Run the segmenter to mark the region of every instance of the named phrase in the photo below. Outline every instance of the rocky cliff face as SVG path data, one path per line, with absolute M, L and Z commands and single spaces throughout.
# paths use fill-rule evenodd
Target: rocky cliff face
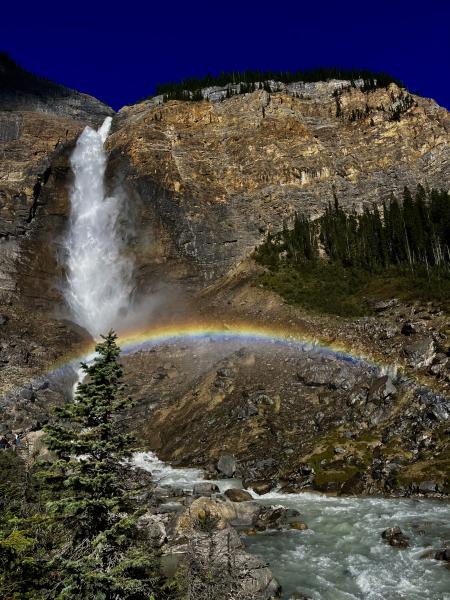
M 114 111 L 96 99 L 37 77 L 25 71 L 13 63 L 6 55 L 0 54 L 0 150 L 2 157 L 0 168 L 0 237 L 4 238 L 25 233 L 35 216 L 42 188 L 47 182 L 51 173 L 51 165 L 64 149 L 72 145 L 85 125 L 98 126 L 106 116 L 113 115 Z
M 141 266 L 143 290 L 150 275 L 149 264 L 158 262 L 181 282 L 203 291 L 196 305 L 201 315 L 212 314 L 223 320 L 237 318 L 295 327 L 327 341 L 341 341 L 356 354 L 373 354 L 387 364 L 401 366 L 445 392 L 450 382 L 446 354 L 448 319 L 437 306 L 394 305 L 380 308 L 377 317 L 349 320 L 308 315 L 251 286 L 255 268 L 247 258 L 269 229 L 277 230 L 297 212 L 319 214 L 335 195 L 346 208 L 359 210 L 373 203 L 381 203 L 407 186 L 450 187 L 450 115 L 431 100 L 409 95 L 394 85 L 367 93 L 345 81 L 289 86 L 278 92 L 259 91 L 218 101 L 182 102 L 153 100 L 121 109 L 108 142 L 111 172 L 118 173 L 144 218 L 146 239 L 156 240 Z M 191 350 L 198 364 L 179 365 L 180 355 L 169 348 L 150 358 L 135 356 L 127 362 L 136 395 L 142 395 L 143 434 L 164 457 L 190 464 L 214 465 L 221 451 L 235 453 L 244 477 L 285 482 L 286 490 L 312 486 L 325 491 L 446 493 L 448 400 L 406 380 L 389 392 L 391 380 L 357 367 L 355 383 L 347 367 L 310 358 L 294 358 L 285 351 L 256 354 L 253 368 L 245 362 L 249 347 L 213 360 L 213 350 L 206 351 L 210 361 L 202 366 L 198 349 Z M 417 324 L 412 336 L 403 328 L 410 318 Z
M 203 278 L 209 280 L 221 275 L 236 264 L 253 249 L 268 228 L 278 229 L 297 212 L 319 213 L 335 194 L 344 206 L 359 209 L 365 204 L 380 203 L 405 185 L 415 186 L 417 182 L 436 187 L 447 187 L 450 183 L 450 114 L 431 100 L 408 95 L 394 84 L 386 89 L 364 92 L 345 81 L 302 85 L 293 83 L 282 92 L 270 93 L 262 90 L 216 102 L 193 102 L 171 101 L 161 104 L 153 100 L 122 109 L 118 114 L 108 144 L 114 171 L 124 173 L 128 185 L 157 212 L 159 223 L 168 235 L 178 254 L 186 258 Z
M 63 274 L 61 263 L 58 258 L 61 252 L 61 240 L 65 230 L 68 211 L 68 187 L 70 183 L 68 156 L 78 136 L 86 125 L 98 126 L 107 115 L 113 115 L 114 111 L 94 98 L 38 78 L 20 69 L 4 55 L 0 55 L 0 297 L 1 304 L 0 389 L 4 392 L 10 392 L 46 370 L 67 348 L 64 338 L 76 345 L 84 336 L 72 325 L 61 320 L 63 304 L 59 290 Z M 28 422 L 27 414 L 37 398 L 29 391 L 26 399 L 14 394 L 3 399 L 2 404 L 9 415 L 14 412 L 13 422 Z

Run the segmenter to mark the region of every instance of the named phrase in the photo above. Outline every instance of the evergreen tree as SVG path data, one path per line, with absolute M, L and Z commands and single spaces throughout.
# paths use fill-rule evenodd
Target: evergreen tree
M 361 214 L 347 213 L 340 207 L 338 199 L 334 194 L 334 203 L 329 203 L 323 215 L 315 221 L 297 215 L 292 229 L 285 226 L 281 232 L 272 236 L 257 252 L 258 260 L 269 266 L 275 266 L 274 249 L 279 259 L 283 251 L 283 262 L 315 261 L 319 254 L 319 240 L 329 261 L 345 267 L 362 269 L 374 273 L 390 266 L 413 272 L 425 269 L 428 276 L 431 269 L 439 267 L 439 276 L 450 272 L 450 196 L 447 192 L 433 190 L 429 193 L 419 185 L 414 197 L 408 188 L 404 188 L 402 204 L 392 195 L 390 202 L 383 204 L 382 214 L 375 204 L 370 210 L 367 206 Z
M 35 600 L 42 598 L 39 589 L 45 587 L 46 565 L 46 549 L 51 542 L 48 522 L 45 516 L 38 514 L 39 504 L 36 500 L 36 483 L 23 460 L 13 449 L 0 451 L 0 468 L 2 475 L 0 486 L 0 598 L 22 599 L 31 598 Z
M 120 417 L 124 409 L 131 407 L 131 400 L 124 395 L 123 372 L 119 360 L 120 349 L 116 342 L 116 336 L 111 330 L 96 347 L 97 355 L 91 364 L 81 363 L 85 378 L 78 386 L 73 402 L 58 410 L 56 422 L 46 428 L 48 448 L 58 457 L 40 475 L 57 497 L 48 503 L 47 508 L 54 521 L 65 528 L 70 535 L 62 552 L 50 559 L 49 564 L 56 580 L 51 598 L 91 599 L 111 600 L 115 599 L 148 600 L 153 593 L 157 600 L 163 597 L 162 580 L 158 574 L 158 560 L 153 548 L 139 539 L 136 533 L 136 521 L 138 517 L 124 487 L 124 464 L 134 444 L 132 436 L 123 432 Z

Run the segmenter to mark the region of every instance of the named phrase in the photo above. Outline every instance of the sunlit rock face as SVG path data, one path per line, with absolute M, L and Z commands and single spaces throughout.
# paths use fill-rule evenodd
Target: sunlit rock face
M 447 187 L 450 182 L 450 115 L 431 100 L 412 95 L 412 106 L 400 114 L 396 121 L 395 111 L 406 95 L 394 83 L 388 88 L 365 93 L 348 82 L 321 83 L 307 85 L 293 84 L 281 92 L 271 93 L 262 90 L 216 102 L 192 102 L 170 101 L 162 104 L 155 99 L 122 109 L 116 117 L 107 146 L 111 153 L 110 168 L 116 175 L 121 172 L 127 183 L 148 206 L 156 224 L 167 234 L 166 255 L 183 256 L 204 279 L 209 280 L 221 275 L 247 255 L 270 228 L 277 230 L 298 211 L 319 214 L 335 195 L 343 206 L 356 208 L 387 200 L 392 192 L 400 193 L 405 185 L 414 186 L 419 182 L 432 187 Z

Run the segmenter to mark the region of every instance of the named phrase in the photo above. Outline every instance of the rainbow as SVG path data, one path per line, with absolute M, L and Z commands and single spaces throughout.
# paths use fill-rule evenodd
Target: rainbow
M 226 322 L 212 321 L 190 321 L 181 323 L 171 323 L 123 333 L 119 335 L 118 343 L 124 354 L 129 354 L 139 351 L 144 351 L 152 347 L 191 341 L 241 341 L 245 343 L 280 344 L 301 349 L 309 349 L 337 356 L 342 359 L 357 362 L 364 362 L 375 365 L 379 364 L 372 356 L 355 353 L 339 342 L 328 342 L 312 336 L 294 328 L 268 326 L 257 322 L 241 321 Z M 90 344 L 82 356 L 67 358 L 60 367 L 71 362 L 86 360 L 86 356 L 94 353 L 94 345 Z
M 315 350 L 335 354 L 344 359 L 371 362 L 371 357 L 353 354 L 343 345 L 335 343 L 326 343 L 314 337 L 293 329 L 273 327 L 254 322 L 238 321 L 227 323 L 215 321 L 206 322 L 202 321 L 172 324 L 129 332 L 119 336 L 118 342 L 124 353 L 132 353 L 150 347 L 159 345 L 198 340 L 225 341 L 240 341 L 250 343 L 263 343 L 282 344 L 302 348 L 308 347 Z
M 240 341 L 247 344 L 277 344 L 286 345 L 300 351 L 309 350 L 326 355 L 333 355 L 341 360 L 350 361 L 354 363 L 363 362 L 375 368 L 383 368 L 382 364 L 372 355 L 358 354 L 339 342 L 331 342 L 314 337 L 294 327 L 275 327 L 256 322 L 242 321 L 224 322 L 212 321 L 189 321 L 163 324 L 120 334 L 118 341 L 124 355 L 147 350 L 153 347 L 192 341 L 202 341 L 223 342 Z M 70 368 L 77 370 L 81 361 L 89 362 L 95 355 L 95 343 L 91 341 L 82 346 L 78 346 L 76 351 L 63 357 L 49 369 L 35 380 L 39 381 L 48 377 L 57 376 Z M 16 381 L 16 389 L 20 387 Z

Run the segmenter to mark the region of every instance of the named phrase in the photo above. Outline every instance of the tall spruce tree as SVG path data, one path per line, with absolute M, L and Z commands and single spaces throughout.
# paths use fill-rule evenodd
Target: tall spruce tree
M 81 363 L 85 378 L 78 386 L 73 402 L 58 410 L 56 421 L 46 428 L 48 448 L 58 457 L 40 474 L 55 493 L 55 497 L 46 507 L 54 519 L 65 527 L 67 538 L 62 550 L 50 559 L 50 569 L 56 581 L 49 597 L 58 599 L 143 600 L 167 598 L 159 572 L 157 555 L 150 544 L 137 535 L 136 524 L 139 513 L 135 512 L 133 504 L 124 488 L 125 461 L 133 447 L 133 437 L 122 431 L 121 418 L 124 409 L 132 404 L 125 394 L 116 335 L 111 330 L 96 347 L 97 355 L 91 364 Z

